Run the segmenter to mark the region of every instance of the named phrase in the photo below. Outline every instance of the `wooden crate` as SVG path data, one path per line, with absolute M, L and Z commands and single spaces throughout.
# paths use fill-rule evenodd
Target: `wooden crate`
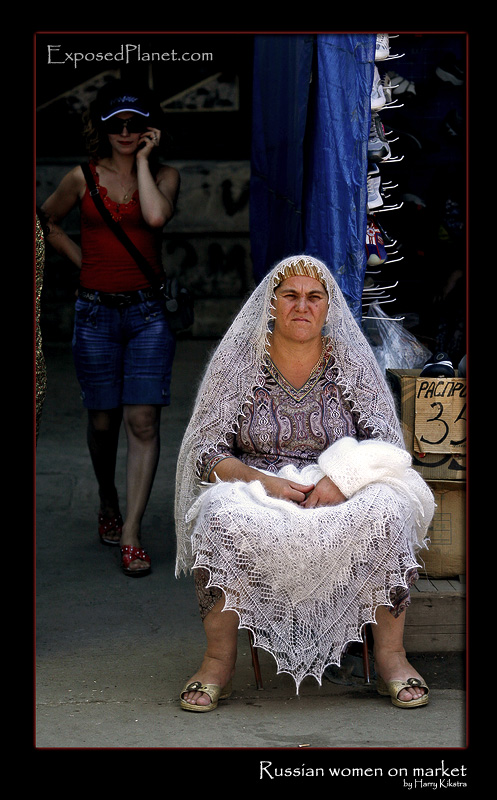
M 411 590 L 411 605 L 407 611 L 404 642 L 407 653 L 452 652 L 460 652 L 466 650 L 466 586 L 464 578 L 460 580 L 441 580 L 419 579 Z

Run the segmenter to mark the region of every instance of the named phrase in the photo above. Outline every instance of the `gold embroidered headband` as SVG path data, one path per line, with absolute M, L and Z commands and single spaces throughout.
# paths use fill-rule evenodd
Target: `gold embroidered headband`
M 327 290 L 325 279 L 315 264 L 311 259 L 306 259 L 300 258 L 297 260 L 292 260 L 281 263 L 281 268 L 276 271 L 274 278 L 274 288 L 276 289 L 282 282 L 288 278 L 298 276 L 302 276 L 314 278 L 323 284 Z

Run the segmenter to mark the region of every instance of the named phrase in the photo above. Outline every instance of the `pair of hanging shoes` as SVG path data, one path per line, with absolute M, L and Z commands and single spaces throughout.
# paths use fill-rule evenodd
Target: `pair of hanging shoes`
M 214 710 L 217 706 L 219 700 L 226 699 L 232 694 L 232 684 L 231 679 L 225 687 L 213 684 L 203 684 L 199 681 L 195 681 L 185 685 L 180 695 L 181 708 L 185 710 L 197 712 L 206 712 Z M 183 695 L 192 691 L 196 691 L 206 693 L 211 701 L 209 705 L 201 705 L 189 703 L 184 699 Z
M 422 678 L 410 678 L 405 681 L 399 680 L 394 680 L 386 682 L 378 675 L 377 678 L 377 690 L 380 695 L 385 696 L 390 696 L 393 705 L 400 708 L 410 708 L 423 706 L 428 703 L 429 688 Z M 399 695 L 402 690 L 410 689 L 411 688 L 421 688 L 425 690 L 424 694 L 418 698 L 414 698 L 409 701 L 403 701 L 399 699 Z
M 129 576 L 136 577 L 140 577 L 149 574 L 151 570 L 151 558 L 144 549 L 130 545 L 125 545 L 121 547 L 121 566 L 124 573 Z M 149 566 L 131 568 L 131 563 L 138 560 L 145 562 Z

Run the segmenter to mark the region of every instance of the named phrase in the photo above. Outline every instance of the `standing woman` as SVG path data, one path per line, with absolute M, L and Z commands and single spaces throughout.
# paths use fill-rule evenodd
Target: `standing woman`
M 141 524 L 150 494 L 159 458 L 161 408 L 170 403 L 170 382 L 175 343 L 161 306 L 147 280 L 135 261 L 110 229 L 94 205 L 81 166 L 76 166 L 64 177 L 56 190 L 44 203 L 43 209 L 52 223 L 58 223 L 78 204 L 81 216 L 81 248 L 60 229 L 46 240 L 81 269 L 74 328 L 73 353 L 84 405 L 88 410 L 88 444 L 98 484 L 100 503 L 98 529 L 102 543 L 121 547 L 121 565 L 126 575 L 139 576 L 150 573 L 151 559 L 141 545 Z M 157 274 L 162 277 L 161 254 L 162 228 L 173 215 L 179 187 L 179 173 L 171 166 L 155 164 L 161 137 L 159 109 L 148 91 L 139 90 L 114 80 L 100 91 L 89 112 L 85 132 L 93 178 L 104 204 Z M 127 508 L 123 523 L 115 481 L 115 471 L 119 432 L 123 420 L 127 437 Z

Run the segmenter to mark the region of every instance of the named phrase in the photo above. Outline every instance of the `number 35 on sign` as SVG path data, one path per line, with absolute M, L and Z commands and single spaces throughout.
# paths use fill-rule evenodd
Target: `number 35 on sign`
M 414 437 L 414 450 L 418 453 L 446 453 L 461 454 L 466 452 L 466 379 L 450 378 L 440 378 L 434 379 L 416 378 Z

